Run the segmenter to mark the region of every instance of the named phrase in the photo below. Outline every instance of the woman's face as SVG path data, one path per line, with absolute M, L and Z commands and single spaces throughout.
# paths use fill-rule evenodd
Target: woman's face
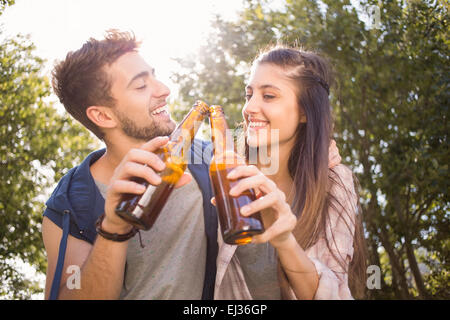
M 253 68 L 249 82 L 246 88 L 246 103 L 243 109 L 243 116 L 247 127 L 246 136 L 247 142 L 250 147 L 256 147 L 269 146 L 276 143 L 283 144 L 295 142 L 295 132 L 300 122 L 306 122 L 306 118 L 300 110 L 298 105 L 295 86 L 292 81 L 286 75 L 286 71 L 279 67 L 272 64 L 265 63 L 258 64 Z M 277 137 L 276 130 L 278 130 L 278 140 Z

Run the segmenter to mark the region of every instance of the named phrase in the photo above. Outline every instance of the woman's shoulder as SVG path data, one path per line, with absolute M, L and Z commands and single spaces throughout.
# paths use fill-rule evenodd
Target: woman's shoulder
M 351 169 L 347 166 L 343 164 L 337 164 L 339 165 L 333 167 L 329 169 L 329 176 L 333 183 L 331 187 L 335 187 L 339 186 L 343 187 L 347 189 L 354 189 L 354 175 Z
M 329 187 L 330 203 L 333 209 L 332 212 L 337 212 L 341 213 L 342 209 L 349 215 L 352 216 L 356 213 L 358 205 L 358 195 L 356 186 L 355 182 L 357 182 L 355 177 L 352 171 L 347 165 L 340 164 L 330 169 L 329 178 Z

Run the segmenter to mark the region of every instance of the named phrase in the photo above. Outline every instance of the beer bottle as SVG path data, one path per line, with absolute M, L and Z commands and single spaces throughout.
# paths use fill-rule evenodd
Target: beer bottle
M 243 245 L 251 242 L 252 236 L 265 232 L 259 211 L 253 214 L 249 217 L 245 217 L 240 214 L 240 209 L 244 206 L 254 201 L 256 197 L 254 190 L 246 190 L 237 197 L 230 196 L 229 192 L 232 187 L 237 184 L 237 180 L 230 180 L 225 177 L 234 167 L 245 164 L 245 160 L 237 155 L 234 150 L 234 144 L 232 139 L 227 139 L 226 132 L 228 128 L 222 106 L 214 106 L 209 107 L 210 117 L 210 123 L 214 152 L 210 167 L 210 176 L 213 187 L 223 239 L 225 243 L 236 245 Z
M 146 187 L 146 191 L 142 195 L 128 194 L 124 194 L 115 211 L 118 215 L 131 224 L 139 229 L 148 230 L 152 227 L 165 204 L 174 187 L 183 174 L 187 166 L 188 160 L 187 158 L 190 147 L 197 132 L 200 126 L 199 124 L 209 112 L 207 104 L 201 101 L 197 101 L 186 116 L 178 125 L 170 136 L 169 142 L 164 146 L 155 152 L 166 165 L 165 169 L 159 173 L 162 181 L 159 185 L 155 186 L 148 183 L 145 179 L 135 177 L 134 181 L 138 182 Z

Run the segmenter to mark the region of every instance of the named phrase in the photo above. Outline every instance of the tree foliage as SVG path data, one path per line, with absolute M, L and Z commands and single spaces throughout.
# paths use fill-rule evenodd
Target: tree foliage
M 0 159 L 1 163 L 0 172 L 0 221 L 0 298 L 30 298 L 33 293 L 41 292 L 42 288 L 17 268 L 17 262 L 21 261 L 34 266 L 38 272 L 45 272 L 46 262 L 40 230 L 44 203 L 56 181 L 91 150 L 93 141 L 88 132 L 65 115 L 61 115 L 49 100 L 50 88 L 48 79 L 41 74 L 44 61 L 33 54 L 34 47 L 27 37 L 18 36 L 14 39 L 3 39 L 0 43 Z
M 241 121 L 240 111 L 244 102 L 244 88 L 251 62 L 261 48 L 281 42 L 319 51 L 329 59 L 335 70 L 337 83 L 331 94 L 331 98 L 335 120 L 335 137 L 344 160 L 357 174 L 361 187 L 364 223 L 370 255 L 368 263 L 382 267 L 382 290 L 372 290 L 368 293 L 371 298 L 449 298 L 449 256 L 450 242 L 448 238 L 449 222 L 448 206 L 449 184 L 448 170 L 449 148 L 448 135 L 449 129 L 449 69 L 448 4 L 444 1 L 359 1 L 356 5 L 348 0 L 315 1 L 311 0 L 287 0 L 281 8 L 273 8 L 270 1 L 255 1 L 247 0 L 236 21 L 224 21 L 220 16 L 215 20 L 213 33 L 198 55 L 178 60 L 183 70 L 173 76 L 180 85 L 181 102 L 202 98 L 211 103 L 223 104 L 231 125 Z
M 3 12 L 6 7 L 11 5 L 15 3 L 15 0 L 0 0 L 0 14 L 1 16 Z

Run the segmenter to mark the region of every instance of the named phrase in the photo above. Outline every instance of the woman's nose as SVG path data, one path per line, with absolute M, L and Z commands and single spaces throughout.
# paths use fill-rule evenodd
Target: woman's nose
M 259 112 L 260 110 L 258 102 L 257 103 L 256 98 L 252 97 L 250 97 L 244 106 L 243 111 L 244 114 L 255 114 Z

